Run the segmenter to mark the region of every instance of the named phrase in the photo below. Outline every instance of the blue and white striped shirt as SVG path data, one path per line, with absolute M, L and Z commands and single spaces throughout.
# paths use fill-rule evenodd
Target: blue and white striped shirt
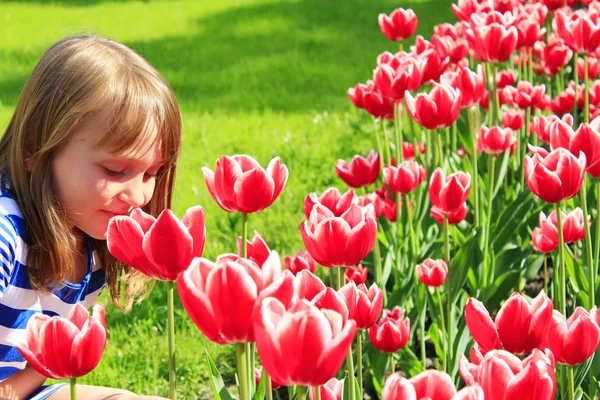
M 24 369 L 26 362 L 19 352 L 11 343 L 25 341 L 25 328 L 30 317 L 36 313 L 41 313 L 51 316 L 59 315 L 66 317 L 78 302 L 89 309 L 101 293 L 105 284 L 104 272 L 96 262 L 90 241 L 86 238 L 88 253 L 88 272 L 82 281 L 78 284 L 68 283 L 62 289 L 46 294 L 31 288 L 26 268 L 27 248 L 25 241 L 25 225 L 20 211 L 17 204 L 11 197 L 8 191 L 0 189 L 0 382 L 20 370 Z

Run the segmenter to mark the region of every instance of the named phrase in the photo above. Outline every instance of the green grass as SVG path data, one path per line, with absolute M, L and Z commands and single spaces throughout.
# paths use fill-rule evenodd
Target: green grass
M 208 194 L 201 172 L 202 165 L 213 168 L 217 158 L 224 154 L 249 153 L 265 166 L 273 156 L 280 156 L 291 172 L 288 183 L 279 199 L 267 210 L 249 218 L 250 228 L 260 231 L 270 245 L 282 255 L 292 253 L 303 246 L 298 227 L 302 220 L 303 199 L 311 191 L 321 192 L 332 184 L 345 190 L 345 186 L 335 175 L 333 167 L 339 158 L 350 159 L 355 153 L 366 154 L 375 144 L 370 134 L 369 118 L 353 109 L 346 95 L 347 88 L 370 78 L 377 54 L 385 50 L 396 51 L 396 45 L 386 40 L 377 25 L 377 15 L 400 6 L 414 9 L 420 19 L 418 32 L 428 37 L 435 23 L 455 20 L 446 1 L 407 0 L 401 3 L 389 0 L 312 0 L 268 1 L 264 0 L 140 1 L 5 1 L 0 6 L 0 126 L 6 127 L 26 79 L 45 50 L 55 41 L 69 34 L 91 32 L 108 36 L 135 49 L 157 67 L 171 84 L 180 102 L 184 123 L 184 145 L 178 171 L 174 210 L 180 217 L 188 207 L 201 204 L 207 212 L 207 240 L 205 256 L 211 259 L 222 253 L 235 251 L 235 238 L 240 231 L 240 217 L 219 210 Z M 126 315 L 111 308 L 108 317 L 110 340 L 102 361 L 96 370 L 80 382 L 125 388 L 136 392 L 166 396 L 168 391 L 165 326 L 166 320 L 166 292 L 160 283 L 148 300 Z M 207 372 L 204 357 L 205 346 L 228 379 L 232 379 L 233 349 L 212 344 L 206 341 L 177 304 L 178 391 L 184 399 L 209 398 Z

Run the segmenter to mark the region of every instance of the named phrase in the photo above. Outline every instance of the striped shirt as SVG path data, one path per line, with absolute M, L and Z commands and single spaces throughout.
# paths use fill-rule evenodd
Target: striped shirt
M 27 248 L 25 241 L 25 225 L 17 204 L 11 197 L 7 189 L 6 182 L 3 182 L 0 191 L 0 382 L 25 367 L 26 363 L 19 351 L 10 343 L 25 342 L 25 329 L 31 316 L 39 312 L 53 317 L 57 315 L 66 317 L 78 302 L 89 309 L 101 293 L 105 283 L 104 272 L 95 261 L 90 240 L 86 236 L 86 242 L 88 253 L 88 272 L 79 284 L 67 283 L 62 289 L 46 294 L 31 288 L 26 266 Z

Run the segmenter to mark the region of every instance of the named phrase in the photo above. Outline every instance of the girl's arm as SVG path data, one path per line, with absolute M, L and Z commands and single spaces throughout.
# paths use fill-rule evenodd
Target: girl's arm
M 27 399 L 32 392 L 44 384 L 46 378 L 33 369 L 32 367 L 26 366 L 24 370 L 15 373 L 0 383 L 0 398 L 12 400 L 22 400 Z

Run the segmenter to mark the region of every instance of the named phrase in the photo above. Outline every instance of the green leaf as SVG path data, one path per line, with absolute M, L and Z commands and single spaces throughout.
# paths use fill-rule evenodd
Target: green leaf
M 234 400 L 228 392 L 224 384 L 223 380 L 219 371 L 214 363 L 205 347 L 204 348 L 211 378 L 211 385 L 213 393 L 215 400 Z
M 383 265 L 382 279 L 382 283 L 384 287 L 383 289 L 385 289 L 385 285 L 386 285 L 392 270 L 393 262 L 393 247 L 391 247 L 387 252 L 384 258 Z
M 521 193 L 512 203 L 506 205 L 506 207 L 500 216 L 495 218 L 496 222 L 492 231 L 491 242 L 491 246 L 496 249 L 502 249 L 507 243 L 510 238 L 515 236 L 515 227 L 518 227 L 533 208 L 535 204 L 532 197 L 532 193 L 528 190 Z
M 587 293 L 589 289 L 589 284 L 583 268 L 580 267 L 578 262 L 575 258 L 568 246 L 565 246 L 565 265 L 567 273 L 573 286 L 576 292 L 582 291 Z
M 520 278 L 520 270 L 510 270 L 493 281 L 491 285 L 484 290 L 483 297 L 483 302 L 488 310 L 495 310 L 500 304 L 500 302 L 506 299 L 516 290 L 516 286 Z
M 416 355 L 412 351 L 408 346 L 407 346 L 399 351 L 400 355 L 398 365 L 401 371 L 405 371 L 409 376 L 414 376 L 424 371 L 424 368 Z
M 492 198 L 495 198 L 500 188 L 504 184 L 504 180 L 507 172 L 509 159 L 510 159 L 510 151 L 508 150 L 504 152 L 502 157 L 501 162 L 500 168 L 495 167 L 497 171 L 495 175 L 495 185 Z M 497 163 L 499 160 L 494 161 Z
M 452 302 L 454 303 L 463 287 L 465 283 L 469 269 L 470 268 L 476 269 L 482 261 L 482 254 L 479 248 L 478 244 L 481 231 L 478 231 L 470 236 L 469 238 L 452 259 L 449 268 L 450 272 L 449 276 L 450 282 L 450 290 Z
M 264 400 L 266 391 L 266 382 L 267 376 L 266 372 L 263 367 L 259 384 L 256 389 L 256 392 L 254 393 L 253 400 Z
M 429 328 L 428 335 L 433 343 L 435 348 L 436 353 L 442 361 L 446 356 L 444 350 L 444 346 L 442 342 L 444 336 L 440 334 L 440 328 L 436 323 L 432 323 Z

